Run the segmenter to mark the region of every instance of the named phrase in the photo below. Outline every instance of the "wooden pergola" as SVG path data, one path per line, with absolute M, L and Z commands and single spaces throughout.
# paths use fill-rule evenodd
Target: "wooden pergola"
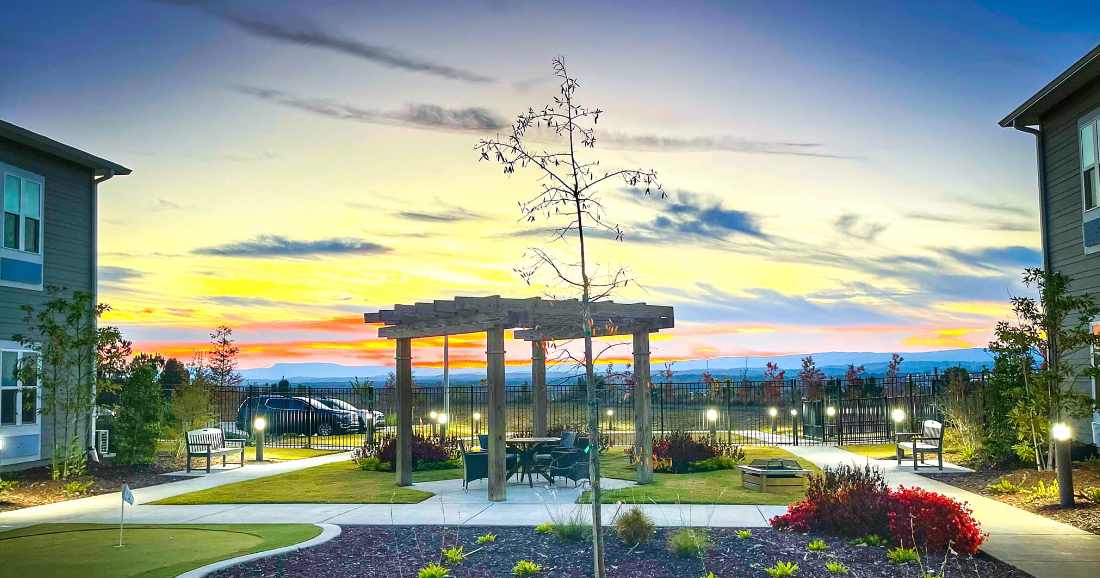
M 395 305 L 393 309 L 364 314 L 365 323 L 382 323 L 377 336 L 396 340 L 396 374 L 398 394 L 396 475 L 398 486 L 412 485 L 412 391 L 411 340 L 418 338 L 485 332 L 486 337 L 489 455 L 488 499 L 492 501 L 506 500 L 506 474 L 505 451 L 506 417 L 504 331 L 514 329 L 514 338 L 530 341 L 532 350 L 533 436 L 545 436 L 547 424 L 547 406 L 545 342 L 583 338 L 581 303 L 577 300 L 514 299 L 491 297 L 464 297 L 410 305 Z M 601 301 L 590 303 L 593 337 L 631 335 L 633 340 L 635 420 L 636 444 L 638 451 L 638 484 L 652 483 L 652 420 L 649 334 L 674 326 L 674 308 L 641 303 L 627 304 Z

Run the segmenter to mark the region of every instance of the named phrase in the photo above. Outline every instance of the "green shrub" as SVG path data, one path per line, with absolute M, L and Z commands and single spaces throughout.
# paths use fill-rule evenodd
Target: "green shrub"
M 814 552 L 820 552 L 828 550 L 829 546 L 821 539 L 816 539 L 808 544 L 808 550 Z
M 0 479 L 0 496 L 5 495 L 13 491 L 18 486 L 19 482 L 16 480 L 6 480 Z
M 707 575 L 700 577 L 703 578 L 719 578 L 712 572 L 708 572 L 708 574 Z
M 771 577 L 776 578 L 793 576 L 799 569 L 798 565 L 791 562 L 781 562 L 777 561 L 773 567 L 765 568 L 765 570 Z
M 569 513 L 553 513 L 548 524 L 549 530 L 565 542 L 574 541 L 585 541 L 592 537 L 592 528 L 581 508 L 572 509 Z M 535 530 L 546 532 L 539 526 Z
M 708 459 L 690 463 L 687 470 L 692 473 L 735 469 L 738 462 L 731 458 L 724 456 L 716 456 Z
M 419 570 L 417 574 L 418 578 L 447 578 L 451 576 L 450 569 L 431 562 L 429 565 Z
M 126 464 L 152 464 L 155 459 L 157 442 L 163 430 L 164 423 L 165 407 L 163 392 L 157 380 L 157 365 L 159 358 L 153 359 L 138 356 L 131 364 L 131 375 L 121 389 L 120 407 L 115 433 L 116 462 Z
M 1019 483 L 1017 484 L 1012 483 L 1010 479 L 1002 477 L 999 482 L 987 485 L 986 488 L 990 492 L 1002 494 L 1015 494 L 1024 493 L 1026 490 L 1024 486 L 1027 479 L 1027 474 L 1025 473 Z
M 413 470 L 418 471 L 441 470 L 462 468 L 463 466 L 461 459 L 455 458 L 442 461 L 417 461 Z
M 699 557 L 708 549 L 712 547 L 713 543 L 710 538 L 709 531 L 705 528 L 700 528 L 682 527 L 671 534 L 668 539 L 667 544 L 669 549 L 675 556 L 687 558 L 688 557 Z
M 1080 492 L 1079 497 L 1095 505 L 1100 505 L 1100 488 L 1096 487 L 1090 487 Z M 2 493 L 1 489 L 0 493 Z
M 747 539 L 752 537 L 752 530 L 739 530 L 736 535 L 737 539 L 744 540 L 742 539 Z
M 513 568 L 513 575 L 517 578 L 529 578 L 537 574 L 542 569 L 541 565 L 535 563 L 527 560 L 520 560 Z
M 880 536 L 872 534 L 861 538 L 857 538 L 850 541 L 851 545 L 861 546 L 882 547 L 887 546 L 888 541 Z
M 847 574 L 850 570 L 847 566 L 840 562 L 834 560 L 826 563 L 826 568 L 830 573 L 835 574 Z
M 626 545 L 633 547 L 639 544 L 649 542 L 655 534 L 656 525 L 639 507 L 634 506 L 619 516 L 615 521 L 614 527 L 617 533 Z
M 477 543 L 480 544 L 492 543 L 496 541 L 497 535 L 491 532 L 477 538 Z
M 545 522 L 535 526 L 535 531 L 542 533 L 552 533 L 554 529 L 550 522 Z
M 87 494 L 90 487 L 94 484 L 94 480 L 83 481 L 77 481 L 75 480 L 68 483 L 63 487 L 62 491 L 65 496 L 70 497 L 83 496 Z
M 382 462 L 378 457 L 366 457 L 355 455 L 353 455 L 352 460 L 361 470 L 368 471 L 372 471 L 389 472 L 393 470 L 392 464 L 388 462 Z
M 1029 497 L 1029 501 L 1035 501 L 1047 499 L 1053 499 L 1058 497 L 1059 489 L 1058 483 L 1055 479 L 1048 487 L 1042 479 L 1037 484 L 1025 492 Z
M 919 561 L 919 555 L 915 549 L 909 549 L 901 547 L 886 552 L 891 563 L 896 564 L 906 564 L 912 561 Z
M 453 565 L 461 564 L 465 556 L 463 552 L 463 547 L 453 547 L 443 549 L 442 552 L 444 560 Z

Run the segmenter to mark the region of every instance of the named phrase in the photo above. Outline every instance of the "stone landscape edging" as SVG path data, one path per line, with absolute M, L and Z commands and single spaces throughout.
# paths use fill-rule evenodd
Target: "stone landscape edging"
M 215 572 L 222 570 L 247 562 L 281 554 L 294 552 L 329 542 L 339 536 L 342 531 L 340 526 L 332 524 L 313 524 L 323 529 L 319 535 L 307 541 L 292 545 L 236 557 L 216 562 L 180 574 L 175 578 L 203 578 Z

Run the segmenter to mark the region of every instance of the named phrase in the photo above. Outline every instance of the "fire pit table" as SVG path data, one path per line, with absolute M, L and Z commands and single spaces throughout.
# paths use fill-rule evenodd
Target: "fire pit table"
M 806 477 L 812 471 L 802 467 L 796 460 L 786 459 L 771 459 L 762 458 L 753 460 L 749 465 L 743 465 L 737 466 L 742 472 L 742 486 L 755 491 L 766 492 L 784 492 L 804 488 Z

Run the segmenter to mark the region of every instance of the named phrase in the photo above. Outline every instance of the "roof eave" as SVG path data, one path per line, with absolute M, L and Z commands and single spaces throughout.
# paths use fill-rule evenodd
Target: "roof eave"
M 128 175 L 132 173 L 131 169 L 57 141 L 0 119 L 0 136 L 4 137 L 34 149 L 51 154 L 82 166 L 92 169 L 95 176 L 105 176 Z
M 1039 124 L 1040 116 L 1077 89 L 1100 76 L 1100 44 L 1089 52 L 998 123 L 1002 127 L 1030 126 Z

